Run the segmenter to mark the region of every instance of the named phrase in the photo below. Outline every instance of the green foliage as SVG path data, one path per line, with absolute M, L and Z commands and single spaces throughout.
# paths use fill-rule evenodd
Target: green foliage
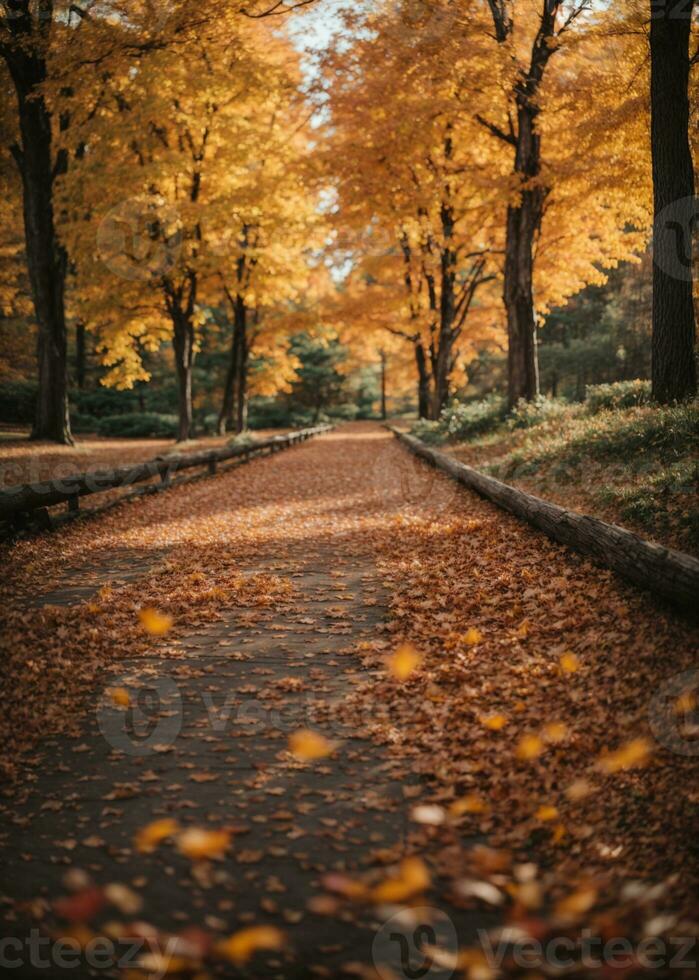
M 292 384 L 291 402 L 294 408 L 308 409 L 312 410 L 312 422 L 318 421 L 321 412 L 333 405 L 341 404 L 345 399 L 346 378 L 339 370 L 340 365 L 346 360 L 347 352 L 343 345 L 335 338 L 317 338 L 305 333 L 301 333 L 292 337 L 289 350 L 292 356 L 298 358 L 300 365 L 297 369 L 297 378 Z
M 119 415 L 109 416 L 99 420 L 97 432 L 103 436 L 137 438 L 155 437 L 160 438 L 174 438 L 177 433 L 178 421 L 176 416 L 153 413 L 129 413 Z
M 98 419 L 137 412 L 139 407 L 138 397 L 133 390 L 125 391 L 107 388 L 100 385 L 94 389 L 74 390 L 70 394 L 71 410 L 71 422 L 76 414 Z
M 586 389 L 586 407 L 588 412 L 593 415 L 603 410 L 619 410 L 647 404 L 651 401 L 651 382 L 639 379 L 635 380 L 616 382 L 610 384 L 588 385 Z
M 527 429 L 539 425 L 548 420 L 563 416 L 571 410 L 568 403 L 560 399 L 548 398 L 544 396 L 540 396 L 530 402 L 521 399 L 508 415 L 506 421 L 509 429 Z
M 94 433 L 98 431 L 100 420 L 94 416 L 80 412 L 71 411 L 71 428 L 74 433 Z
M 32 424 L 34 419 L 38 387 L 36 382 L 27 380 L 5 381 L 0 386 L 0 421 L 7 423 L 20 424 Z

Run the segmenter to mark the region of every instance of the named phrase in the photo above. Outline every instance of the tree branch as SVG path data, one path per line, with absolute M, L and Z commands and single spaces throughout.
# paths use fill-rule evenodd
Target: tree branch
M 513 133 L 507 133 L 496 125 L 485 119 L 480 114 L 476 114 L 475 118 L 479 123 L 491 132 L 491 134 L 512 146 L 516 146 L 516 139 Z

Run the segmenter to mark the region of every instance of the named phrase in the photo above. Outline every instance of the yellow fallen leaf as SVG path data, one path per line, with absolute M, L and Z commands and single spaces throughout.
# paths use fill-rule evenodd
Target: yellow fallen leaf
M 544 751 L 544 744 L 541 738 L 537 735 L 531 734 L 526 734 L 520 739 L 515 750 L 516 757 L 522 760 L 531 760 L 538 757 Z
M 467 645 L 472 646 L 481 642 L 483 638 L 481 632 L 476 628 L 470 627 L 463 636 L 463 642 Z
M 559 660 L 560 666 L 564 673 L 575 673 L 579 668 L 579 661 L 576 655 L 569 651 L 562 654 Z
M 552 838 L 552 843 L 556 844 L 560 843 L 565 836 L 566 832 L 564 824 L 558 822 L 553 829 Z
M 492 714 L 494 715 L 484 716 L 481 719 L 482 724 L 487 728 L 494 731 L 500 731 L 507 723 L 507 718 L 501 714 Z
M 469 794 L 451 803 L 449 807 L 449 813 L 453 816 L 460 816 L 464 814 L 477 814 L 489 812 L 489 804 L 476 794 Z
M 168 837 L 174 836 L 179 831 L 179 824 L 173 819 L 169 818 L 165 818 L 150 823 L 138 831 L 135 836 L 134 842 L 138 851 L 145 853 L 153 851 L 162 840 Z
M 125 688 L 116 688 L 110 691 L 111 699 L 114 705 L 121 707 L 127 707 L 130 705 L 131 701 L 129 693 Z
M 290 736 L 288 742 L 291 753 L 300 761 L 310 761 L 326 757 L 334 751 L 336 743 L 330 741 L 320 734 L 307 729 L 297 731 Z
M 638 738 L 630 741 L 614 752 L 602 755 L 598 761 L 598 768 L 607 773 L 612 773 L 646 764 L 654 748 L 652 742 L 646 738 Z
M 536 819 L 546 822 L 557 818 L 558 814 L 558 809 L 552 805 L 543 805 L 538 808 L 535 815 Z
M 556 743 L 563 741 L 567 735 L 567 729 L 566 725 L 560 722 L 553 722 L 544 726 L 542 733 L 547 742 Z
M 172 628 L 173 620 L 171 616 L 162 613 L 151 607 L 145 607 L 139 611 L 138 616 L 140 622 L 144 630 L 151 635 L 156 636 L 160 636 L 164 635 Z
M 378 904 L 388 903 L 389 904 L 402 902 L 427 889 L 430 885 L 431 881 L 429 872 L 424 862 L 419 857 L 408 857 L 401 864 L 397 876 L 388 879 L 375 886 L 371 893 L 372 900 Z
M 236 965 L 244 965 L 257 950 L 276 950 L 283 947 L 285 940 L 284 933 L 276 927 L 263 925 L 245 928 L 233 934 L 229 938 L 218 943 L 215 951 L 221 956 Z
M 392 675 L 399 681 L 404 681 L 408 679 L 419 666 L 422 661 L 422 656 L 412 644 L 408 643 L 402 643 L 395 651 L 388 661 L 388 667 Z
M 135 965 L 148 974 L 161 976 L 169 974 L 177 974 L 188 970 L 192 965 L 192 961 L 176 956 L 154 952 L 150 952 L 142 955 Z
M 200 828 L 189 828 L 177 836 L 177 844 L 179 851 L 187 857 L 193 860 L 222 857 L 230 843 L 230 833 L 222 830 L 208 830 Z
M 682 693 L 677 699 L 673 708 L 673 713 L 678 714 L 684 714 L 693 711 L 697 705 L 697 698 L 694 691 L 689 690 Z
M 555 907 L 555 911 L 556 917 L 565 920 L 574 920 L 582 916 L 592 908 L 597 898 L 597 889 L 591 886 L 587 886 L 579 889 L 557 903 Z

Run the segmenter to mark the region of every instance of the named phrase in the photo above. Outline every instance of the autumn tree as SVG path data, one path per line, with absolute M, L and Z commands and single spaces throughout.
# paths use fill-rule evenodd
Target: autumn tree
M 477 87 L 484 64 L 471 57 L 469 21 L 453 30 L 446 51 L 435 45 L 432 37 L 407 34 L 394 8 L 389 7 L 368 18 L 355 43 L 327 59 L 326 68 L 330 115 L 328 159 L 338 193 L 337 217 L 341 245 L 348 234 L 355 236 L 355 268 L 347 295 L 365 293 L 368 307 L 377 304 L 380 283 L 385 286 L 384 300 L 398 302 L 399 316 L 383 317 L 383 329 L 413 345 L 417 375 L 420 413 L 436 419 L 448 400 L 459 353 L 479 334 L 482 342 L 488 342 L 476 313 L 484 285 L 495 281 L 499 231 L 497 189 L 490 178 L 488 156 L 498 151 L 473 139 L 474 126 L 464 111 L 472 87 Z M 397 77 L 407 81 L 399 115 L 387 111 Z
M 689 139 L 689 87 L 691 25 L 694 1 L 682 3 L 650 2 L 650 48 L 651 138 L 654 198 L 652 352 L 652 386 L 654 398 L 661 404 L 693 397 L 697 390 L 695 350 L 695 315 L 693 295 L 693 231 L 697 218 L 693 162 Z M 692 61 L 699 61 L 699 55 L 693 54 Z

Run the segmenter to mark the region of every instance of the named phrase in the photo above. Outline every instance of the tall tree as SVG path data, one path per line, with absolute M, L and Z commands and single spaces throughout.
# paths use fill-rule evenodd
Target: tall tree
M 549 61 L 560 45 L 560 39 L 577 17 L 590 6 L 591 0 L 579 0 L 571 5 L 562 0 L 539 0 L 538 15 L 520 0 L 519 6 L 525 8 L 520 19 L 520 29 L 525 14 L 535 17 L 535 33 L 522 58 L 516 36 L 512 0 L 488 0 L 497 44 L 507 48 L 516 65 L 505 128 L 480 115 L 476 118 L 493 134 L 512 147 L 513 153 L 514 198 L 507 209 L 503 296 L 507 314 L 508 338 L 508 400 L 511 407 L 520 399 L 533 400 L 539 392 L 534 285 L 534 248 L 540 231 L 548 189 L 542 177 L 542 154 L 539 121 L 543 83 Z M 568 7 L 566 17 L 559 24 L 559 14 Z
M 68 444 L 72 443 L 68 411 L 67 343 L 64 295 L 68 256 L 57 235 L 53 199 L 54 183 L 65 162 L 54 153 L 52 116 L 43 89 L 48 76 L 48 61 L 54 11 L 52 2 L 32 3 L 28 0 L 3 0 L 0 9 L 0 55 L 4 58 L 15 88 L 18 117 L 18 138 L 11 148 L 22 180 L 24 222 L 27 262 L 38 331 L 38 366 L 39 390 L 33 436 Z
M 651 89 L 651 136 L 654 203 L 652 347 L 652 390 L 656 402 L 668 403 L 693 397 L 697 391 L 695 348 L 695 315 L 693 295 L 693 227 L 699 219 L 699 208 L 695 197 L 694 172 L 689 136 L 689 110 L 690 38 L 694 0 L 686 0 L 682 3 L 658 3 L 651 0 L 650 41 Z

